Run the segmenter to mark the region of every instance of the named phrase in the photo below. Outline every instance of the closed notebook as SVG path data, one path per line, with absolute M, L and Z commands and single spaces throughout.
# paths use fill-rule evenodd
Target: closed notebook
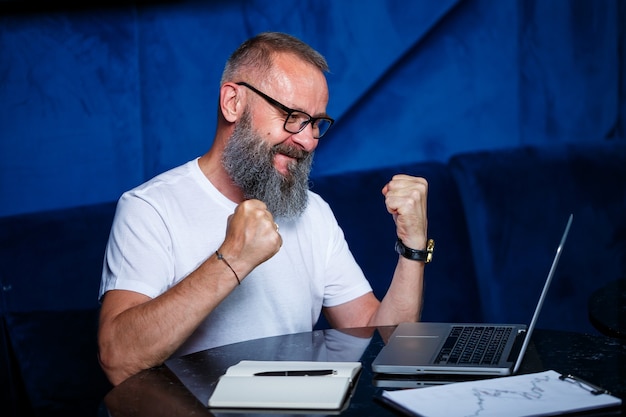
M 337 410 L 342 408 L 348 397 L 361 368 L 361 362 L 320 362 L 298 361 L 242 361 L 228 369 L 226 373 L 220 378 L 216 387 L 208 402 L 208 406 L 212 408 L 275 409 Z

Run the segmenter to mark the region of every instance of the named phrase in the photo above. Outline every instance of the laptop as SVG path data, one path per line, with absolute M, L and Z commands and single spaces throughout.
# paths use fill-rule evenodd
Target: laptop
M 488 324 L 466 323 L 437 323 L 423 322 L 399 324 L 392 334 L 387 345 L 383 347 L 371 365 L 374 373 L 409 375 L 429 374 L 487 376 L 509 375 L 517 373 L 528 346 L 551 282 L 556 270 L 574 216 L 570 214 L 530 324 Z

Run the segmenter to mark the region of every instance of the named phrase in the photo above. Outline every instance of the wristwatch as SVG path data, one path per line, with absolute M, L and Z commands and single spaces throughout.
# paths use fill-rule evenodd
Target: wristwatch
M 401 240 L 398 238 L 395 245 L 395 251 L 399 254 L 408 259 L 428 263 L 432 261 L 433 254 L 434 250 L 434 239 L 428 239 L 427 244 L 426 250 L 418 250 L 406 247 Z

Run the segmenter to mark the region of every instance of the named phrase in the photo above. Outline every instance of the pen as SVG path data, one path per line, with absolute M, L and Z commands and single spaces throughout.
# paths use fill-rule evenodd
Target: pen
M 254 376 L 323 376 L 336 374 L 336 371 L 331 369 L 318 369 L 316 370 L 299 370 L 277 371 L 273 371 L 259 372 L 254 374 Z

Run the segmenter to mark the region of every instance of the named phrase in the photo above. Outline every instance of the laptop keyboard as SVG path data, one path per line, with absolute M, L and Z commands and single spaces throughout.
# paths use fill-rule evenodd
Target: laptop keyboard
M 453 326 L 451 331 L 447 339 L 436 358 L 435 363 L 440 364 L 489 365 L 493 365 L 499 362 L 506 344 L 513 328 L 509 326 Z

